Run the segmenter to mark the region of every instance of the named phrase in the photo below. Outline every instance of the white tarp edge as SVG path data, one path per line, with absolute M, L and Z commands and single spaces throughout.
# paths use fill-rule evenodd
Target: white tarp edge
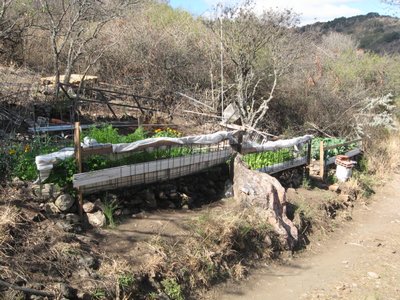
M 219 143 L 225 140 L 233 141 L 233 137 L 236 132 L 220 131 L 215 133 L 203 135 L 182 137 L 180 138 L 172 138 L 166 137 L 150 138 L 131 143 L 112 144 L 113 153 L 120 153 L 132 151 L 155 146 L 164 143 L 180 145 L 201 144 L 214 144 Z M 64 148 L 59 151 L 44 155 L 37 156 L 35 160 L 37 168 L 40 174 L 39 179 L 35 181 L 37 182 L 46 180 L 49 176 L 54 164 L 59 160 L 63 160 L 74 155 L 74 148 Z M 101 146 L 106 144 L 99 144 L 96 140 L 85 137 L 84 142 L 80 144 L 84 148 Z
M 275 151 L 284 148 L 294 147 L 296 148 L 300 145 L 305 143 L 311 140 L 314 137 L 311 135 L 304 135 L 306 136 L 298 137 L 290 139 L 274 141 L 268 141 L 265 143 L 261 144 L 249 142 L 244 145 L 243 145 L 242 149 L 245 150 L 251 149 L 255 152 L 271 151 Z

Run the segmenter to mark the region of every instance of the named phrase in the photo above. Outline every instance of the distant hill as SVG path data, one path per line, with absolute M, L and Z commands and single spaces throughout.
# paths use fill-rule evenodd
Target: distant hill
M 369 13 L 366 15 L 360 15 L 347 18 L 343 17 L 326 22 L 318 22 L 310 25 L 302 26 L 301 31 L 305 32 L 314 31 L 322 35 L 331 32 L 337 32 L 352 35 L 359 43 L 359 47 L 364 49 L 371 50 L 378 53 L 400 53 L 400 19 L 389 16 L 382 16 L 377 13 Z

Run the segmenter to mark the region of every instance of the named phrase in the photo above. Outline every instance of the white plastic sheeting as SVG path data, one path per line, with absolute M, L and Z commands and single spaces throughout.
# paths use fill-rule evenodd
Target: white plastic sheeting
M 68 147 L 60 150 L 59 151 L 44 155 L 36 156 L 35 161 L 38 170 L 40 174 L 40 177 L 35 181 L 38 182 L 43 181 L 47 179 L 49 176 L 54 164 L 58 161 L 71 157 L 74 155 L 74 148 L 70 147 Z
M 210 134 L 177 138 L 162 137 L 154 138 L 150 138 L 131 143 L 112 144 L 113 153 L 123 153 L 132 151 L 136 151 L 152 147 L 171 145 L 186 145 L 195 144 L 200 145 L 217 144 L 225 140 L 233 141 L 233 137 L 236 132 L 222 131 Z M 49 176 L 54 164 L 59 160 L 63 160 L 74 155 L 74 148 L 64 148 L 59 151 L 45 155 L 36 156 L 35 160 L 40 176 L 37 182 L 46 180 Z M 96 140 L 86 137 L 81 145 L 83 148 L 103 146 L 106 144 L 99 144 Z
M 274 141 L 268 141 L 262 144 L 248 142 L 242 146 L 242 149 L 246 152 L 256 152 L 271 151 L 275 151 L 283 148 L 287 148 L 294 147 L 297 151 L 299 146 L 311 140 L 312 140 L 313 136 L 311 135 L 305 135 L 303 136 L 290 139 Z

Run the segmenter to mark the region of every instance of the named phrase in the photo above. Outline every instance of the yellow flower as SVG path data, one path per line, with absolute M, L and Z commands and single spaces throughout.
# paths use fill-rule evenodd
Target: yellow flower
M 155 132 L 156 133 L 158 133 L 162 131 L 162 129 L 158 128 L 160 129 L 156 129 Z
M 25 153 L 30 152 L 31 148 L 30 145 L 25 145 L 24 150 Z
M 13 155 L 16 154 L 16 150 L 12 149 L 10 150 L 9 151 L 9 155 Z

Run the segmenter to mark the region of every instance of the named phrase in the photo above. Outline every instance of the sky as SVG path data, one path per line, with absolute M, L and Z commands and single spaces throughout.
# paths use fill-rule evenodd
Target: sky
M 370 12 L 376 12 L 382 15 L 393 15 L 394 9 L 383 3 L 379 0 L 255 0 L 255 10 L 259 11 L 270 8 L 279 8 L 277 9 L 291 8 L 296 12 L 300 14 L 301 25 L 313 23 L 319 21 L 326 21 L 341 17 L 348 17 L 356 15 L 366 14 Z M 219 2 L 228 3 L 236 2 L 234 0 L 170 0 L 170 5 L 175 8 L 180 8 L 188 11 L 197 16 L 208 16 L 212 10 Z

